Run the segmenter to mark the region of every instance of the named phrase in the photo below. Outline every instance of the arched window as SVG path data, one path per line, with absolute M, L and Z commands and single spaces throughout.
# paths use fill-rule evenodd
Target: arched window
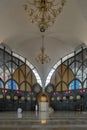
M 87 88 L 87 78 L 84 82 L 83 88 Z
M 67 89 L 67 84 L 63 83 L 65 82 L 60 82 L 56 87 L 56 91 L 66 91 Z
M 46 87 L 50 82 L 50 80 L 54 72 L 57 68 L 60 64 L 61 66 L 61 60 L 59 60 L 52 68 L 48 75 L 46 80 L 45 85 Z M 62 62 L 63 62 L 70 58 L 74 56 L 74 53 L 72 53 L 68 55 L 63 58 L 62 57 Z
M 20 86 L 20 90 L 24 91 L 31 92 L 31 87 L 29 83 L 27 82 L 23 82 Z
M 9 89 L 15 89 L 13 90 L 17 89 L 16 86 L 17 86 L 16 83 L 18 84 L 19 88 L 21 87 L 19 86 L 22 82 L 26 81 L 30 83 L 31 85 L 35 85 L 33 84 L 38 83 L 41 87 L 42 85 L 41 79 L 35 67 L 28 61 L 27 60 L 27 59 L 17 54 L 11 50 L 8 51 L 8 49 L 7 45 L 6 45 L 2 43 L 1 45 L 0 43 L 0 78 L 3 82 L 3 84 L 7 84 L 4 86 Z M 14 81 L 10 81 L 10 79 L 14 79 Z M 29 72 L 30 70 L 30 74 Z
M 1 79 L 0 80 L 0 88 L 3 88 L 3 83 Z
M 81 89 L 82 87 L 82 86 L 79 80 L 75 79 L 77 80 L 74 80 L 70 83 L 69 88 L 69 90 Z
M 8 89 L 17 90 L 18 89 L 18 85 L 17 84 L 14 80 L 11 79 L 7 81 L 9 82 L 6 83 L 6 87 L 4 88 Z

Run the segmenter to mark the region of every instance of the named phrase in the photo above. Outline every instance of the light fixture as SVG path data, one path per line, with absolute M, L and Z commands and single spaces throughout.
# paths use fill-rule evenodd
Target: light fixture
M 41 124 L 44 124 L 42 125 L 46 124 L 46 119 L 42 119 L 41 122 Z
M 42 35 L 42 46 L 40 52 L 41 50 L 40 54 L 38 54 L 36 58 L 35 58 L 37 62 L 42 64 L 47 63 L 49 63 L 51 59 L 50 58 L 47 54 L 45 54 L 44 41 L 44 35 Z
M 54 24 L 55 20 L 55 19 L 61 12 L 65 3 L 65 0 L 27 0 L 26 3 L 25 5 L 24 3 L 24 10 L 27 11 L 28 15 L 30 16 L 32 24 L 33 23 L 37 23 L 38 27 L 39 27 L 41 32 L 43 32 L 50 26 Z

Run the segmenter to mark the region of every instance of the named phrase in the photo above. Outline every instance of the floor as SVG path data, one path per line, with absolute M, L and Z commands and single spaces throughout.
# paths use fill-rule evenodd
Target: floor
M 55 112 L 50 112 L 52 113 L 44 112 L 39 112 L 35 111 L 37 112 L 23 112 L 18 114 L 17 112 L 0 112 L 0 130 L 87 130 L 87 112 L 59 112 L 61 111 Z

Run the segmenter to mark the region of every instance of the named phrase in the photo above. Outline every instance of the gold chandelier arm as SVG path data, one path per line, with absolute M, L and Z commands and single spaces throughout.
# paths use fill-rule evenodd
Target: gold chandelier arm
M 35 59 L 37 62 L 42 64 L 49 63 L 51 59 L 50 58 L 47 54 L 45 54 L 44 41 L 44 35 L 41 36 L 42 40 L 42 46 L 40 50 L 40 52 Z
M 24 6 L 24 10 L 27 11 L 28 14 L 31 18 L 32 23 L 37 23 L 38 27 L 39 27 L 41 32 L 43 32 L 50 26 L 55 22 L 55 18 L 60 14 L 62 10 L 66 0 L 27 0 L 27 2 Z
M 33 0 L 28 1 L 30 0 L 27 0 L 27 3 L 31 5 L 32 5 L 36 4 L 33 2 L 35 1 L 31 2 Z
M 53 2 L 53 6 L 58 6 L 59 5 L 64 6 L 66 1 L 67 0 L 61 0 L 59 4 L 59 2 L 60 1 L 56 0 L 57 2 Z M 54 1 L 55 1 L 55 0 L 54 0 Z
M 36 3 L 40 3 L 40 0 L 27 0 L 27 3 L 31 5 L 35 5 Z

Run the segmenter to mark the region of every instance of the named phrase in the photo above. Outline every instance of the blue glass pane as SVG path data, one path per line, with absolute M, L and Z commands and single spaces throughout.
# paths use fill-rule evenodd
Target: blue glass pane
M 11 89 L 11 80 L 9 80 L 8 83 L 8 89 Z
M 13 81 L 13 90 L 16 90 L 16 83 L 17 82 Z
M 2 88 L 2 81 L 0 79 L 0 88 Z
M 71 84 L 71 90 L 74 90 L 74 81 L 72 81 Z
M 11 89 L 16 90 L 16 82 L 13 80 L 9 80 L 8 83 L 8 89 Z
M 76 80 L 76 89 L 79 89 L 79 82 L 80 81 Z
M 80 82 L 77 80 L 73 81 L 72 81 L 70 85 L 71 90 L 78 89 L 80 88 Z

